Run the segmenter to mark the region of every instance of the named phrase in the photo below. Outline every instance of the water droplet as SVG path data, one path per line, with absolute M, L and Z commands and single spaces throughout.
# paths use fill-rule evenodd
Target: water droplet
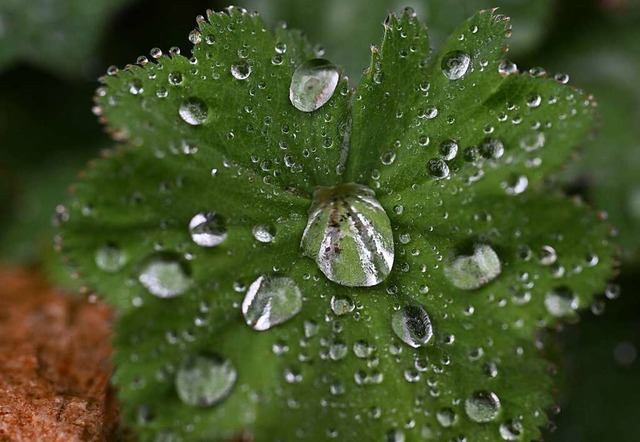
M 263 225 L 257 225 L 252 229 L 252 233 L 255 239 L 260 242 L 265 243 L 271 243 L 275 237 L 275 233 L 273 228 L 269 226 Z
M 548 245 L 544 245 L 539 249 L 538 257 L 540 264 L 547 266 L 554 264 L 557 260 L 558 255 L 556 251 L 553 247 Z
M 433 332 L 431 322 L 427 312 L 421 305 L 407 305 L 392 314 L 391 322 L 392 328 L 396 335 L 405 343 L 412 347 L 417 348 L 426 344 L 433 337 Z
M 115 273 L 122 269 L 122 268 L 126 263 L 126 256 L 118 246 L 112 243 L 107 243 L 102 246 L 96 251 L 95 258 L 95 262 L 98 268 L 103 271 L 109 273 Z
M 162 298 L 172 298 L 182 295 L 192 284 L 189 267 L 177 254 L 164 252 L 160 252 L 152 255 L 145 260 L 138 278 L 139 282 L 153 295 Z
M 227 237 L 227 231 L 223 217 L 215 212 L 203 212 L 195 215 L 189 222 L 189 231 L 191 238 L 195 244 L 204 247 L 213 247 L 218 245 L 224 241 Z
M 442 179 L 449 178 L 450 170 L 447 164 L 443 159 L 439 158 L 433 158 L 428 161 L 427 166 L 427 171 L 428 175 L 437 180 Z
M 487 138 L 479 145 L 479 151 L 482 156 L 487 159 L 497 159 L 503 156 L 504 152 L 504 147 L 503 143 L 499 140 L 494 138 Z
M 499 425 L 499 433 L 503 440 L 508 441 L 516 441 L 520 439 L 522 435 L 523 429 L 521 422 L 516 420 L 510 420 Z
M 464 77 L 469 70 L 471 62 L 471 57 L 467 53 L 457 50 L 448 53 L 444 56 L 441 65 L 442 72 L 449 80 L 458 80 Z
M 532 152 L 544 147 L 546 140 L 544 133 L 540 132 L 533 132 L 529 134 L 524 136 L 520 140 L 519 144 L 522 149 L 528 152 Z
M 389 274 L 394 262 L 394 244 L 390 221 L 385 211 L 375 197 L 375 193 L 367 187 L 356 184 L 346 184 L 341 186 L 316 188 L 313 201 L 309 213 L 309 218 L 301 242 L 303 254 L 315 260 L 318 266 L 328 279 L 339 284 L 352 287 L 371 286 L 381 283 Z
M 340 73 L 337 67 L 326 59 L 313 59 L 304 62 L 297 67 L 293 74 L 291 82 L 289 96 L 291 102 L 296 109 L 305 112 L 311 112 L 316 110 L 328 102 L 333 95 L 339 81 Z
M 479 288 L 496 278 L 501 272 L 501 265 L 500 260 L 496 253 L 491 246 L 484 244 L 475 245 L 473 255 L 467 256 L 458 256 L 452 261 L 446 264 L 444 270 L 446 276 L 455 287 L 466 290 L 471 290 Z
M 248 325 L 259 331 L 267 330 L 292 318 L 299 313 L 302 307 L 302 295 L 300 289 L 293 279 L 283 276 L 261 275 L 250 286 L 242 304 L 242 312 Z
M 439 148 L 440 155 L 444 160 L 449 161 L 455 158 L 457 155 L 459 147 L 457 142 L 453 140 L 447 140 L 442 142 Z
M 482 423 L 493 421 L 498 416 L 501 406 L 499 398 L 495 393 L 487 391 L 479 391 L 470 396 L 465 402 L 465 409 L 466 413 L 471 420 L 475 422 Z
M 447 428 L 452 427 L 457 421 L 457 416 L 453 410 L 449 408 L 445 408 L 440 410 L 436 413 L 436 419 L 441 426 Z
M 196 97 L 190 97 L 182 101 L 178 111 L 181 118 L 187 123 L 195 126 L 203 124 L 208 119 L 208 107 L 204 101 Z
M 170 72 L 168 75 L 168 80 L 171 85 L 180 85 L 183 81 L 183 77 L 182 73 L 176 71 L 174 72 Z
M 196 407 L 209 407 L 225 399 L 230 393 L 235 383 L 237 376 L 236 370 L 231 362 L 215 355 L 200 355 L 187 357 L 180 366 L 175 376 L 175 385 L 178 396 L 185 404 Z
M 527 189 L 528 185 L 528 178 L 523 175 L 513 175 L 509 180 L 502 183 L 501 184 L 505 191 L 509 195 L 518 195 L 522 193 Z
M 579 299 L 574 292 L 573 292 L 567 287 L 560 287 L 546 292 L 544 303 L 547 310 L 550 314 L 556 317 L 563 317 L 572 316 L 579 307 Z
M 347 296 L 341 295 L 334 295 L 331 299 L 330 305 L 332 310 L 335 315 L 341 316 L 350 313 L 355 309 L 355 305 L 351 298 Z
M 508 60 L 503 60 L 499 63 L 498 70 L 499 74 L 503 76 L 506 76 L 518 73 L 518 69 L 516 64 Z
M 233 77 L 238 80 L 245 80 L 251 75 L 252 71 L 252 66 L 245 61 L 241 61 L 234 64 L 230 66 L 230 71 Z
M 532 94 L 527 97 L 527 101 L 526 102 L 528 107 L 532 108 L 536 108 L 541 105 L 542 100 L 541 96 L 538 94 Z

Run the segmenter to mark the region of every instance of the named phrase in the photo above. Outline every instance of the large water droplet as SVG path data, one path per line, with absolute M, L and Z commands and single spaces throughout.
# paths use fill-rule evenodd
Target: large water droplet
M 479 288 L 496 278 L 501 272 L 501 263 L 496 253 L 491 246 L 484 244 L 475 245 L 473 255 L 467 256 L 459 256 L 445 265 L 444 270 L 446 276 L 455 287 L 466 290 L 471 290 Z
M 203 124 L 208 119 L 208 107 L 204 101 L 196 97 L 189 97 L 182 101 L 178 111 L 181 118 L 187 123 L 195 126 Z
M 385 211 L 375 197 L 375 193 L 367 187 L 353 183 L 334 187 L 319 187 L 315 189 L 313 202 L 310 208 L 308 222 L 301 241 L 302 254 L 315 260 L 318 266 L 328 279 L 339 284 L 352 287 L 361 286 L 372 286 L 380 283 L 389 275 L 394 261 L 394 244 L 390 221 Z
M 252 66 L 245 61 L 241 61 L 230 66 L 230 71 L 233 77 L 238 80 L 245 80 L 251 75 L 252 71 Z
M 466 413 L 471 420 L 475 422 L 482 423 L 493 421 L 498 416 L 501 406 L 499 398 L 495 393 L 487 391 L 479 391 L 470 396 L 465 402 L 465 409 Z
M 237 373 L 233 364 L 229 361 L 214 355 L 201 356 L 203 355 L 187 357 L 180 366 L 175 377 L 175 385 L 178 396 L 187 405 L 198 407 L 209 407 L 219 402 L 228 396 L 232 389 L 236 380 Z
M 201 247 L 213 247 L 218 245 L 224 241 L 227 237 L 227 231 L 224 220 L 220 215 L 215 212 L 203 212 L 195 215 L 189 222 L 189 231 L 192 241 Z
M 441 68 L 444 75 L 451 80 L 458 80 L 464 77 L 469 70 L 471 62 L 470 54 L 457 50 L 448 53 L 442 58 Z
M 302 305 L 302 295 L 300 289 L 293 279 L 285 276 L 261 275 L 250 286 L 242 304 L 242 312 L 248 325 L 259 331 L 267 330 L 290 319 L 300 312 Z
M 98 268 L 103 271 L 109 273 L 115 273 L 122 269 L 122 268 L 126 263 L 126 256 L 118 246 L 112 243 L 107 243 L 102 246 L 96 251 L 95 258 L 95 262 Z
M 427 173 L 433 178 L 438 180 L 440 179 L 449 178 L 450 170 L 447 164 L 443 159 L 439 158 L 431 158 L 427 163 Z
M 567 287 L 559 287 L 546 293 L 544 303 L 547 310 L 550 314 L 556 317 L 564 317 L 573 315 L 579 306 L 579 299 L 574 292 Z
M 394 332 L 402 341 L 412 347 L 417 348 L 426 344 L 433 337 L 433 332 L 431 322 L 427 312 L 421 305 L 409 305 L 403 307 L 392 314 L 391 324 Z
M 182 295 L 193 283 L 188 265 L 176 254 L 163 252 L 155 254 L 146 259 L 142 266 L 138 279 L 141 284 L 153 295 L 162 298 L 172 298 Z
M 339 80 L 340 73 L 337 67 L 327 60 L 321 59 L 313 59 L 304 62 L 297 67 L 293 74 L 290 87 L 290 100 L 295 108 L 304 112 L 312 112 L 324 105 L 333 96 Z

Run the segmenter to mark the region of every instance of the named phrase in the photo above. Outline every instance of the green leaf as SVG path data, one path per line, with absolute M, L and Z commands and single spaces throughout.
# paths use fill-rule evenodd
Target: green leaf
M 542 178 L 566 159 L 571 145 L 584 137 L 594 113 L 588 97 L 544 77 L 498 73 L 506 23 L 491 11 L 480 12 L 462 26 L 431 61 L 426 33 L 410 9 L 386 19 L 384 39 L 355 93 L 342 81 L 327 103 L 312 112 L 301 112 L 290 102 L 289 89 L 296 67 L 315 56 L 299 33 L 280 28 L 271 35 L 257 16 L 232 7 L 225 13 L 210 13 L 193 34 L 194 59 L 173 53 L 141 66 L 130 66 L 105 78 L 97 96 L 99 111 L 116 138 L 129 143 L 89 165 L 67 210 L 61 214 L 63 251 L 91 287 L 117 308 L 115 374 L 126 422 L 144 439 L 217 440 L 248 434 L 259 440 L 357 440 L 459 440 L 537 440 L 552 399 L 553 380 L 542 352 L 541 328 L 577 318 L 577 309 L 589 305 L 613 270 L 608 228 L 586 208 L 543 187 Z M 458 156 L 440 150 L 441 142 L 451 138 L 460 144 Z M 544 146 L 522 149 L 521 140 L 533 134 Z M 479 151 L 474 161 L 463 161 L 465 147 Z M 327 78 L 310 76 L 311 92 Z M 457 72 L 442 74 L 443 61 Z M 423 134 L 431 140 L 421 147 Z
M 284 20 L 292 26 L 306 31 L 313 40 L 321 43 L 327 55 L 343 66 L 350 77 L 357 78 L 369 62 L 366 48 L 372 43 L 378 41 L 380 18 L 392 10 L 407 6 L 412 7 L 429 25 L 430 36 L 435 46 L 439 47 L 459 24 L 478 10 L 483 8 L 500 7 L 500 12 L 512 16 L 515 33 L 510 46 L 512 51 L 519 55 L 536 48 L 546 31 L 553 3 L 547 0 L 503 0 L 499 1 L 457 0 L 419 0 L 390 2 L 386 0 L 362 0 L 346 2 L 339 0 L 328 0 L 301 5 L 295 0 L 249 0 L 244 3 L 247 8 L 260 11 L 268 23 L 275 24 Z

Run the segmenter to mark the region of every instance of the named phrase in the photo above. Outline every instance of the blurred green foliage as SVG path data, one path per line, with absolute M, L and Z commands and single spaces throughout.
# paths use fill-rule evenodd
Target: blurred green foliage
M 568 388 L 558 397 L 564 411 L 557 419 L 559 429 L 546 438 L 553 441 L 640 441 L 640 425 L 635 418 L 640 381 L 639 361 L 633 357 L 640 345 L 638 303 L 635 291 L 640 283 L 638 263 L 640 240 L 640 42 L 640 2 L 636 0 L 560 0 L 553 2 L 531 0 L 486 2 L 457 0 L 320 2 L 256 1 L 244 5 L 259 10 L 269 20 L 288 20 L 292 26 L 308 30 L 311 40 L 323 42 L 327 57 L 347 67 L 353 78 L 357 78 L 369 55 L 366 46 L 376 41 L 384 13 L 411 4 L 424 22 L 429 23 L 436 44 L 463 18 L 481 7 L 502 6 L 502 12 L 512 15 L 515 31 L 510 56 L 522 68 L 530 67 L 529 61 L 572 75 L 571 83 L 594 93 L 600 105 L 601 124 L 597 138 L 582 149 L 582 157 L 561 177 L 570 192 L 578 193 L 599 208 L 609 211 L 610 221 L 618 227 L 626 263 L 622 271 L 622 298 L 611 302 L 606 315 L 595 317 L 585 313 L 583 323 L 562 335 Z M 165 50 L 177 41 L 184 41 L 194 17 L 208 8 L 219 9 L 226 3 L 192 0 L 185 2 L 126 0 L 114 2 L 75 2 L 68 0 L 30 2 L 7 0 L 0 3 L 0 216 L 0 261 L 33 264 L 46 262 L 52 247 L 50 223 L 57 203 L 63 200 L 67 185 L 74 180 L 80 165 L 110 143 L 89 111 L 96 78 L 112 63 L 123 67 L 155 45 Z

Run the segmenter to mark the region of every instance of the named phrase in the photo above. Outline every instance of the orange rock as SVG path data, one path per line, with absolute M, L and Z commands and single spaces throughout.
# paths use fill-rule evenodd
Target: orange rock
M 47 285 L 34 273 L 23 269 L 0 268 L 0 441 L 45 441 L 50 442 L 97 441 L 108 439 L 113 433 L 117 423 L 117 413 L 113 395 L 108 387 L 111 370 L 109 359 L 112 350 L 109 343 L 111 312 L 105 305 L 61 294 Z

